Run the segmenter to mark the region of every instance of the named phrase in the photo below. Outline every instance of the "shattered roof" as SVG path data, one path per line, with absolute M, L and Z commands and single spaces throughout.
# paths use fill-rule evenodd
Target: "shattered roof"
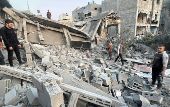
M 30 20 L 37 21 L 41 24 L 43 25 L 52 27 L 57 28 L 61 27 L 62 29 L 62 27 L 65 28 L 66 28 L 70 31 L 74 33 L 75 32 L 78 34 L 80 34 L 86 37 L 89 37 L 89 34 L 81 31 L 81 30 L 78 29 L 70 26 L 57 21 L 43 17 L 39 16 L 35 16 L 37 15 L 30 13 L 32 12 L 26 11 L 22 12 L 24 14 L 28 17 L 29 17 Z
M 101 20 L 106 17 L 106 16 L 111 14 L 112 13 L 114 12 L 111 10 L 112 11 L 108 10 L 110 11 L 106 11 L 97 15 L 97 16 L 92 17 L 86 24 L 86 26 L 83 31 L 89 34 L 91 38 L 93 38 L 95 34 L 97 31 L 97 30 L 99 27 L 101 23 Z
M 5 7 L 12 8 L 12 7 L 8 0 L 0 0 L 0 7 L 3 7 L 1 8 Z

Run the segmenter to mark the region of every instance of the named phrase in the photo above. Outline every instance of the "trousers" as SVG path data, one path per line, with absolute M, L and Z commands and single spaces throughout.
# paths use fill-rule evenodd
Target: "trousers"
M 158 81 L 157 88 L 158 89 L 160 89 L 162 87 L 163 77 L 162 73 L 162 69 L 158 68 L 156 68 L 152 67 L 152 85 L 155 85 L 156 79 Z
M 116 57 L 115 62 L 117 61 L 120 56 L 122 64 L 123 65 L 124 65 L 124 61 L 122 57 L 122 54 L 120 52 L 118 57 L 117 55 L 117 59 Z
M 9 50 L 9 47 L 7 47 L 8 55 L 8 60 L 11 67 L 13 66 L 13 60 L 12 62 L 13 58 L 13 52 L 15 52 L 17 58 L 19 63 L 21 64 L 23 62 L 21 60 L 19 48 L 17 44 L 12 46 L 13 48 L 13 50 Z

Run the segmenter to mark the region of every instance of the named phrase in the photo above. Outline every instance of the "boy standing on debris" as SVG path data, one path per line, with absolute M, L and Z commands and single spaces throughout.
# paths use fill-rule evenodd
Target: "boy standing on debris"
M 109 42 L 109 55 L 111 61 L 112 59 L 112 44 L 110 40 Z
M 124 62 L 122 56 L 123 50 L 123 46 L 125 42 L 121 42 L 121 44 L 119 44 L 118 49 L 117 53 L 118 52 L 117 58 L 115 59 L 115 63 L 117 61 L 120 56 L 122 64 L 123 66 L 124 64 Z
M 149 64 L 152 64 L 152 86 L 154 86 L 156 81 L 157 80 L 158 80 L 157 89 L 158 93 L 159 92 L 162 86 L 163 77 L 165 74 L 165 70 L 166 70 L 169 58 L 169 57 L 165 50 L 165 46 L 161 45 L 159 45 L 157 49 L 157 51 L 154 56 L 154 58 L 152 62 Z
M 13 60 L 12 62 L 13 55 L 13 51 L 14 51 L 18 60 L 19 64 L 22 64 L 21 57 L 20 58 L 20 53 L 19 49 L 21 46 L 19 42 L 15 33 L 14 34 L 13 26 L 13 22 L 11 20 L 7 19 L 5 22 L 6 25 L 2 28 L 1 28 L 0 32 L 2 36 L 2 38 L 6 46 L 6 48 L 8 52 L 8 60 L 11 67 L 13 67 Z

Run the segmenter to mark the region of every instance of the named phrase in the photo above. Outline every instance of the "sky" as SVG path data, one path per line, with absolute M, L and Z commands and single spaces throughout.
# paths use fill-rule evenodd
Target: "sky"
M 24 11 L 24 10 L 28 10 L 28 6 L 29 4 L 29 10 L 33 13 L 37 15 L 37 10 L 40 10 L 42 16 L 45 17 L 46 17 L 47 10 L 49 10 L 51 12 L 52 16 L 51 18 L 54 20 L 58 20 L 59 19 L 59 15 L 65 13 L 66 13 L 70 16 L 72 16 L 72 11 L 76 9 L 78 7 L 82 7 L 87 5 L 89 1 L 90 2 L 94 1 L 92 0 L 9 0 L 11 4 L 14 9 Z M 100 4 L 101 4 L 102 0 L 94 0 L 95 3 Z M 27 4 L 28 2 L 28 5 Z

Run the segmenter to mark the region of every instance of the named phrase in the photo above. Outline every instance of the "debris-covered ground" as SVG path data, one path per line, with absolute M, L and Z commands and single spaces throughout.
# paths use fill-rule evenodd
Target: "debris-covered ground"
M 147 48 L 143 49 L 141 45 L 138 49 L 133 46 L 127 55 L 126 62 L 123 67 L 120 62 L 114 63 L 114 60 L 109 60 L 108 50 L 101 45 L 92 45 L 93 48 L 89 50 L 77 49 L 71 48 L 65 45 L 61 46 L 52 46 L 33 44 L 21 40 L 20 42 L 23 44 L 23 48 L 21 49 L 22 59 L 24 61 L 28 60 L 23 65 L 19 66 L 17 61 L 14 56 L 14 64 L 15 64 L 13 68 L 8 65 L 6 50 L 1 50 L 4 54 L 7 65 L 3 66 L 0 66 L 1 74 L 0 79 L 1 88 L 0 95 L 1 99 L 0 102 L 0 106 L 7 107 L 66 107 L 100 107 L 98 106 L 105 107 L 114 106 L 118 107 L 122 106 L 135 107 L 169 107 L 170 105 L 169 84 L 170 78 L 168 78 L 169 70 L 166 71 L 167 78 L 164 77 L 163 88 L 160 93 L 155 92 L 157 86 L 153 87 L 150 86 L 151 81 L 151 68 L 146 66 L 147 63 L 151 61 L 152 56 L 147 55 Z M 142 54 L 141 49 L 145 52 Z M 129 53 L 134 53 L 133 55 Z

